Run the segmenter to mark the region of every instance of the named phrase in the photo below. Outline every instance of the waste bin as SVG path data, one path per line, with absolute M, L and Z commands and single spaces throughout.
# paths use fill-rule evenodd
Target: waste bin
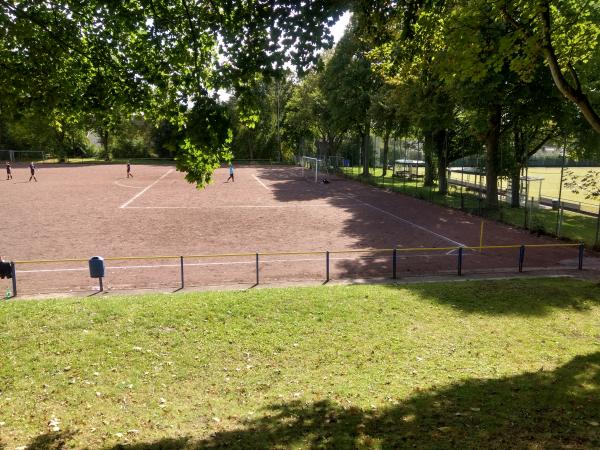
M 105 272 L 104 259 L 99 256 L 95 256 L 89 259 L 89 269 L 91 278 L 101 278 L 105 276 Z
M 557 211 L 558 210 L 560 209 L 560 201 L 558 200 L 554 200 L 553 198 L 552 203 L 552 209 Z

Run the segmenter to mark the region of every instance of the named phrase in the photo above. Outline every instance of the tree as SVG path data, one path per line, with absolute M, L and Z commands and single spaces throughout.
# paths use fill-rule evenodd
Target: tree
M 526 75 L 532 72 L 540 58 L 544 59 L 549 69 L 553 82 L 564 97 L 573 103 L 579 110 L 584 118 L 596 132 L 600 134 L 600 117 L 597 111 L 597 105 L 586 86 L 589 82 L 590 69 L 597 67 L 597 52 L 600 33 L 600 5 L 596 2 L 581 0 L 521 0 L 494 5 L 501 15 L 512 28 L 512 32 L 505 37 L 506 45 L 516 45 L 515 57 L 512 62 L 512 68 L 522 75 Z
M 370 144 L 371 116 L 370 112 L 373 96 L 382 83 L 382 79 L 372 71 L 370 62 L 366 54 L 367 50 L 351 26 L 336 47 L 332 56 L 325 67 L 322 79 L 322 89 L 333 119 L 339 129 L 354 130 L 361 139 L 361 149 L 363 170 L 362 175 L 367 176 L 369 172 L 370 160 Z
M 315 61 L 317 49 L 332 44 L 326 26 L 339 15 L 341 5 L 336 2 L 317 0 L 299 3 L 291 0 L 271 1 L 192 2 L 188 0 L 128 0 L 117 2 L 64 0 L 53 2 L 0 0 L 0 75 L 4 81 L 1 94 L 15 96 L 14 106 L 27 103 L 41 111 L 66 110 L 70 107 L 92 116 L 106 143 L 119 117 L 140 113 L 157 124 L 168 121 L 182 131 L 181 141 L 177 144 L 177 168 L 188 173 L 186 179 L 201 185 L 209 181 L 217 160 L 230 158 L 228 133 L 222 131 L 229 123 L 229 119 L 210 94 L 221 88 L 243 90 L 257 74 L 271 74 L 282 70 L 284 61 L 290 60 L 303 69 Z M 207 140 L 200 139 L 189 121 L 207 126 Z
M 404 106 L 403 99 L 405 94 L 402 90 L 388 82 L 384 82 L 374 94 L 372 99 L 371 114 L 373 122 L 373 128 L 376 133 L 383 137 L 383 153 L 382 157 L 383 165 L 383 171 L 382 175 L 386 177 L 389 160 L 389 142 L 390 138 L 393 134 L 406 133 L 409 127 L 409 118 L 407 113 L 407 109 L 402 110 L 400 106 Z
M 293 89 L 286 107 L 287 112 L 284 121 L 285 136 L 295 145 L 303 141 L 312 141 L 317 140 L 325 143 L 327 153 L 331 155 L 337 155 L 339 146 L 347 132 L 347 126 L 343 121 L 339 122 L 337 116 L 332 112 L 332 108 L 323 92 L 324 72 L 313 70 L 306 74 Z M 330 58 L 325 58 L 325 66 Z M 329 101 L 334 97 L 329 96 Z

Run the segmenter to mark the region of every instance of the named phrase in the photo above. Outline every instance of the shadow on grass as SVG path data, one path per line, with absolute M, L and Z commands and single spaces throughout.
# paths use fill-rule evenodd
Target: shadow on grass
M 238 429 L 218 432 L 205 440 L 196 440 L 192 437 L 167 438 L 151 442 L 114 446 L 111 450 L 123 449 L 144 450 L 170 450 L 224 448 L 248 449 L 301 447 L 314 449 L 397 448 L 600 448 L 600 351 L 592 354 L 577 357 L 553 371 L 541 371 L 497 379 L 473 379 L 434 391 L 425 391 L 385 409 L 365 409 L 337 404 L 327 400 L 311 403 L 296 401 L 272 405 L 263 411 L 262 417 L 241 423 Z M 45 446 L 44 439 L 38 439 L 28 448 L 35 449 L 54 449 L 59 447 Z
M 65 448 L 69 448 L 68 443 L 75 435 L 77 433 L 67 430 L 65 431 L 44 433 L 36 437 L 32 442 L 27 445 L 26 450 L 59 450 Z M 0 445 L 0 449 L 2 449 L 1 443 Z
M 593 305 L 600 304 L 600 284 L 582 281 L 576 283 L 568 282 L 563 278 L 548 279 L 516 280 L 512 283 L 505 280 L 495 280 L 454 283 L 451 290 L 447 286 L 437 283 L 410 285 L 410 291 L 416 292 L 425 299 L 429 299 L 452 308 L 470 313 L 497 315 L 542 316 L 550 313 L 556 309 L 568 309 L 576 311 L 585 311 Z

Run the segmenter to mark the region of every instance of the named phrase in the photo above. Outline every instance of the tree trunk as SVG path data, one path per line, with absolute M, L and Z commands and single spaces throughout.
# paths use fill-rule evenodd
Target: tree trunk
M 363 171 L 362 176 L 369 176 L 370 158 L 370 120 L 365 121 L 365 130 L 363 136 L 362 142 L 363 152 Z
M 439 184 L 438 189 L 439 193 L 445 195 L 448 191 L 447 172 L 446 172 L 448 164 L 447 147 L 447 130 L 438 130 L 434 136 L 434 141 L 438 162 L 437 173 L 438 171 L 438 182 Z
M 486 134 L 486 206 L 491 209 L 497 209 L 499 205 L 498 200 L 498 189 L 497 184 L 498 174 L 498 170 L 496 162 L 499 149 L 501 118 L 501 105 L 492 105 L 489 111 L 488 122 L 488 130 Z
M 388 162 L 389 144 L 389 140 L 391 132 L 391 130 L 386 130 L 384 137 L 383 156 L 383 176 L 384 178 L 387 174 Z
M 100 137 L 101 143 L 103 150 L 103 157 L 106 161 L 110 160 L 109 145 L 109 134 L 108 130 L 104 129 L 106 130 L 101 130 Z
M 520 177 L 521 167 L 520 165 L 516 165 L 511 176 L 511 207 L 516 208 L 520 208 Z
M 512 171 L 511 178 L 511 208 L 520 208 L 520 174 L 522 166 L 522 162 L 524 157 L 524 151 L 522 135 L 518 122 L 515 126 L 514 135 L 514 156 L 515 164 Z
M 572 64 L 568 62 L 568 69 L 575 83 L 574 87 L 568 82 L 561 69 L 552 41 L 551 18 L 551 14 L 550 1 L 540 1 L 542 8 L 540 13 L 540 18 L 542 23 L 543 39 L 542 51 L 549 67 L 553 81 L 563 96 L 574 103 L 590 126 L 594 129 L 596 133 L 600 133 L 600 117 L 595 110 L 588 97 L 583 93 L 578 76 Z
M 434 137 L 432 131 L 425 131 L 425 137 L 423 147 L 423 151 L 425 167 L 424 186 L 433 186 L 435 177 L 434 174 L 433 160 L 434 148 Z

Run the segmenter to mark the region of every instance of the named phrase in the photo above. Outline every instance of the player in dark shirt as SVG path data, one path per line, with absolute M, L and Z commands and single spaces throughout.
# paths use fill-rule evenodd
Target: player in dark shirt
M 12 172 L 10 164 L 11 163 L 7 161 L 6 164 L 7 180 L 12 179 Z
M 30 162 L 29 166 L 31 175 L 29 179 L 29 183 L 33 177 L 36 183 L 37 181 L 37 180 L 35 176 L 35 172 L 36 170 L 35 166 L 33 162 Z
M 131 172 L 131 166 L 129 160 L 127 163 L 127 178 L 132 177 L 133 177 L 133 174 Z

